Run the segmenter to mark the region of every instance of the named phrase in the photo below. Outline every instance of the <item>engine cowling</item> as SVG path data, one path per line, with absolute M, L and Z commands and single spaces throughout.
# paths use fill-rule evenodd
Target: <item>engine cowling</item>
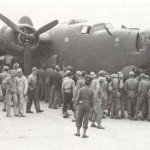
M 24 35 L 17 32 L 13 30 L 7 26 L 5 26 L 1 29 L 1 33 L 0 35 L 2 43 L 6 50 L 6 51 L 8 54 L 17 55 L 22 52 L 24 51 L 24 47 L 25 47 L 27 43 L 30 44 L 31 51 L 32 51 L 37 48 L 37 47 L 39 44 L 39 38 L 37 37 L 33 39 L 29 38 L 28 38 Z M 21 24 L 17 26 L 25 33 L 29 35 L 35 33 L 36 30 L 31 26 L 26 24 L 22 24 L 21 26 Z

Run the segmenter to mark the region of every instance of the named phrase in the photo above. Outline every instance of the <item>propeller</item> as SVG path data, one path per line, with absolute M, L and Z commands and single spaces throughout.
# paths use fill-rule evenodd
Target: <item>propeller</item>
M 18 26 L 6 17 L 4 15 L 0 14 L 0 19 L 7 25 L 14 30 L 21 34 L 25 34 L 24 33 L 19 27 L 18 29 Z
M 24 46 L 24 71 L 25 75 L 28 75 L 30 73 L 31 67 L 31 49 L 33 45 L 34 47 L 34 42 L 32 41 L 36 41 L 39 37 L 39 35 L 49 30 L 58 24 L 58 20 L 55 20 L 43 26 L 33 33 L 26 33 L 26 32 L 21 30 L 17 25 L 6 17 L 4 15 L 0 14 L 0 20 L 1 20 L 12 29 L 17 32 L 19 33 L 18 38 L 18 39 L 20 42 L 21 46 Z
M 34 36 L 37 36 L 49 30 L 58 24 L 58 20 L 55 20 L 43 26 L 37 30 L 34 34 Z
M 49 30 L 58 24 L 60 22 L 57 20 L 55 20 L 45 25 L 40 28 L 35 32 L 32 34 L 27 34 L 22 31 L 17 25 L 6 17 L 4 15 L 0 14 L 0 20 L 1 20 L 11 28 L 15 31 L 21 34 L 27 38 L 28 39 L 29 39 L 33 40 L 39 36 L 41 34 Z M 30 40 L 26 40 L 28 41 Z

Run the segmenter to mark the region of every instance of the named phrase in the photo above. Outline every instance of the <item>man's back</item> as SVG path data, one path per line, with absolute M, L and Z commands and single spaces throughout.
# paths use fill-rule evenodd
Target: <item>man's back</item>
M 42 68 L 38 70 L 37 75 L 37 80 L 38 84 L 43 84 L 45 81 L 45 72 Z
M 86 87 L 84 87 L 80 89 L 77 97 L 77 101 L 81 101 L 79 100 L 83 101 L 81 100 L 85 101 L 89 101 L 92 105 L 94 102 L 94 94 L 93 90 L 88 87 L 84 86 Z
M 133 78 L 130 78 L 125 81 L 125 86 L 126 90 L 137 90 L 138 86 L 138 84 L 139 84 L 137 79 Z
M 54 71 L 52 68 L 48 68 L 47 70 L 46 68 L 45 77 L 45 82 L 48 84 L 50 84 L 52 75 L 53 75 Z

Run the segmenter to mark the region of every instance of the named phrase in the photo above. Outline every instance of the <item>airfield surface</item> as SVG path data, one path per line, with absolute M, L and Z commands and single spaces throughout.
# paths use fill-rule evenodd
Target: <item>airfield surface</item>
M 68 119 L 63 119 L 62 114 L 61 107 L 57 110 L 49 109 L 46 103 L 42 101 L 41 108 L 45 110 L 44 113 L 36 114 L 33 107 L 34 113 L 32 114 L 26 114 L 25 118 L 18 117 L 6 118 L 5 113 L 1 111 L 4 104 L 0 103 L 0 150 L 150 150 L 150 122 L 144 121 L 131 121 L 126 119 L 122 120 L 112 120 L 109 118 L 103 119 L 103 126 L 107 129 L 103 130 L 99 130 L 95 128 L 91 128 L 89 123 L 89 128 L 87 133 L 90 137 L 88 139 L 84 139 L 80 137 L 75 137 L 74 134 L 76 131 L 75 123 L 71 121 L 73 115 Z

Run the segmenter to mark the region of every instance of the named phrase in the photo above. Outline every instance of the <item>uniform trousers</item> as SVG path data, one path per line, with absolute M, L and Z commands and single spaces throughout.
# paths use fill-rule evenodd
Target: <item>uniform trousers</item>
M 38 84 L 38 96 L 41 101 L 44 97 L 44 91 L 45 87 L 44 83 L 40 83 L 42 84 Z
M 9 116 L 11 115 L 11 106 L 13 103 L 14 111 L 14 115 L 19 115 L 19 108 L 17 100 L 17 98 L 16 94 L 11 94 L 6 92 L 5 98 L 6 110 L 6 115 Z
M 136 97 L 134 97 L 136 96 L 132 97 L 128 95 L 127 96 L 127 108 L 128 116 L 130 117 L 134 117 L 135 113 Z
M 91 110 L 91 107 L 89 103 L 87 102 L 83 102 L 83 103 L 78 105 L 77 108 L 76 124 L 77 129 L 78 128 L 82 128 L 81 127 L 83 123 L 83 128 L 86 129 L 88 128 L 88 124 Z
M 101 124 L 102 120 L 103 112 L 102 107 L 102 103 L 100 100 L 99 102 L 94 104 L 95 105 L 94 108 L 94 112 L 92 117 L 92 121 L 94 122 L 98 122 L 96 123 Z
M 148 115 L 146 114 L 147 110 L 147 107 L 146 109 L 148 102 L 148 100 L 147 95 L 142 95 L 137 98 L 136 107 L 135 106 L 136 113 L 139 113 L 141 110 L 141 112 L 144 116 Z
M 113 116 L 118 117 L 120 108 L 120 97 L 118 97 L 118 93 L 117 92 L 113 92 L 112 94 L 111 107 L 110 106 L 111 113 L 111 117 L 115 117 Z
M 18 103 L 19 109 L 19 111 L 20 115 L 24 115 L 24 107 L 25 99 L 24 92 L 23 91 L 19 91 L 17 94 Z
M 49 107 L 52 107 L 53 106 L 55 93 L 56 90 L 54 85 L 52 85 L 50 90 L 50 94 Z
M 148 98 L 148 120 L 150 120 L 150 98 Z
M 27 108 L 26 106 L 26 111 L 31 111 L 31 107 L 34 100 L 34 103 L 36 111 L 37 113 L 40 109 L 40 102 L 39 102 L 37 89 L 32 89 L 34 90 L 28 90 L 27 97 L 28 95 Z
M 63 103 L 63 112 L 67 112 L 67 107 L 69 103 L 69 105 L 71 110 L 74 112 L 73 104 L 72 100 L 73 96 L 73 93 L 70 93 L 64 92 L 64 96 L 63 94 L 64 98 Z
M 50 84 L 45 83 L 45 101 L 49 102 L 50 100 Z

